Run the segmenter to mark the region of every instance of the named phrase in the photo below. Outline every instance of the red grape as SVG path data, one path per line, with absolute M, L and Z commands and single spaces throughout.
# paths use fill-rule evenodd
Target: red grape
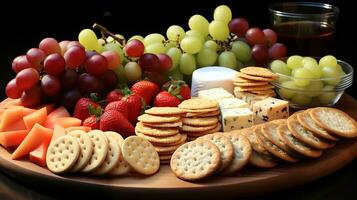
M 108 63 L 105 57 L 99 54 L 95 55 L 94 55 L 87 59 L 85 63 L 85 68 L 88 73 L 94 75 L 100 75 L 104 73 L 108 67 Z
M 168 78 L 160 73 L 158 72 L 146 72 L 145 75 L 148 79 L 157 84 L 161 87 L 162 85 L 168 81 Z
M 62 104 L 63 105 L 68 109 L 70 110 L 74 108 L 77 102 L 82 96 L 80 92 L 76 89 L 72 89 L 74 90 L 70 90 L 65 93 L 64 93 L 63 97 Z
M 145 48 L 143 43 L 140 40 L 134 39 L 132 40 L 131 40 L 125 45 L 124 50 L 129 57 L 139 57 L 144 54 L 144 52 Z
M 57 76 L 49 75 L 48 74 L 42 77 L 41 83 L 42 91 L 48 96 L 55 96 L 60 93 L 61 87 L 60 81 Z
M 28 90 L 34 87 L 39 80 L 40 76 L 38 71 L 32 68 L 28 68 L 21 70 L 16 76 L 16 84 L 19 90 L 23 91 Z
M 277 39 L 277 34 L 271 29 L 264 29 L 263 32 L 266 38 L 267 44 L 269 47 L 276 43 Z
M 103 74 L 99 76 L 100 80 L 103 82 L 105 89 L 112 89 L 116 87 L 118 83 L 118 78 L 115 72 L 111 70 L 106 70 Z
M 79 90 L 84 94 L 88 94 L 91 93 L 96 92 L 98 93 L 102 91 L 104 87 L 102 82 L 96 77 L 92 75 L 87 73 L 84 73 L 79 76 L 78 81 Z
M 232 19 L 229 24 L 229 29 L 231 33 L 233 33 L 239 37 L 244 37 L 246 33 L 249 28 L 249 24 L 247 20 L 243 18 L 234 18 L 236 19 Z
M 268 48 L 264 45 L 258 44 L 259 45 L 254 45 L 253 49 L 252 50 L 252 56 L 254 60 L 258 63 L 262 63 L 266 62 L 269 58 Z
M 38 48 L 31 48 L 31 49 L 27 51 L 26 57 L 29 63 L 31 63 L 32 67 L 34 68 L 38 68 L 42 63 L 46 57 L 46 55 L 44 51 Z
M 77 82 L 78 76 L 77 72 L 71 69 L 66 69 L 60 74 L 59 78 L 60 76 L 61 85 L 65 88 L 74 88 L 76 86 Z
M 253 27 L 255 28 L 251 28 L 247 31 L 245 36 L 247 41 L 250 45 L 262 44 L 266 44 L 266 39 L 264 34 L 262 30 L 259 28 Z
M 20 56 L 19 56 L 15 58 L 12 64 L 12 68 L 15 73 L 17 73 L 24 69 L 29 68 L 33 67 L 32 66 L 30 62 L 29 64 L 27 57 L 24 55 Z
M 171 57 L 166 54 L 158 54 L 157 56 L 159 59 L 160 70 L 165 71 L 169 71 L 171 69 L 172 65 L 172 61 Z
M 86 51 L 86 60 L 95 55 L 97 55 L 99 54 L 95 51 Z
M 6 90 L 6 95 L 11 98 L 14 99 L 20 98 L 22 94 L 22 91 L 18 89 L 18 88 L 16 84 L 16 79 L 11 79 L 13 80 L 9 81 L 6 87 L 5 92 Z
M 86 58 L 86 53 L 84 49 L 78 46 L 73 46 L 69 48 L 68 48 L 66 52 L 64 54 L 64 58 L 66 63 L 66 67 L 72 69 L 74 69 L 78 67 L 85 62 Z
M 160 71 L 160 67 L 159 58 L 154 54 L 150 53 L 146 53 L 141 56 L 140 56 L 138 64 L 139 64 L 141 68 L 145 71 Z
M 67 51 L 68 47 L 68 44 L 71 42 L 67 40 L 63 40 L 65 41 L 61 41 L 59 44 L 61 49 L 61 55 L 65 55 L 63 54 Z
M 21 102 L 23 106 L 33 108 L 39 106 L 41 102 L 42 97 L 42 93 L 41 89 L 39 85 L 38 85 L 28 90 L 23 92 L 21 96 Z
M 117 68 L 120 64 L 121 63 L 120 61 L 120 57 L 116 52 L 112 51 L 106 51 L 101 54 L 101 55 L 105 57 L 108 63 L 108 69 L 113 69 Z
M 76 46 L 80 47 L 84 49 L 83 45 L 82 45 L 77 41 L 73 41 L 69 42 L 69 44 L 67 45 L 67 49 L 72 48 L 70 47 Z
M 271 48 L 270 46 L 269 53 L 269 58 L 272 59 L 278 59 L 286 56 L 287 54 L 287 49 L 285 45 L 281 43 L 275 43 Z
M 47 55 L 55 53 L 61 54 L 61 48 L 58 42 L 53 38 L 46 38 L 42 40 L 39 45 L 39 48 L 44 51 Z
M 53 53 L 46 57 L 45 61 L 44 62 L 44 69 L 46 73 L 53 75 L 57 75 L 61 73 L 65 68 L 65 61 L 63 57 L 59 54 L 57 53 Z

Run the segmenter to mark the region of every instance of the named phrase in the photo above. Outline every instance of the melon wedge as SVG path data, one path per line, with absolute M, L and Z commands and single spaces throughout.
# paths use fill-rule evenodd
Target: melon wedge
M 13 105 L 19 106 L 23 105 L 22 104 L 20 99 L 14 99 L 8 98 L 6 99 L 1 102 L 0 103 L 0 108 L 5 109 L 6 109 Z
M 13 153 L 11 156 L 12 159 L 17 159 L 24 156 L 28 155 L 28 154 L 39 146 L 45 141 L 50 141 L 52 137 L 53 133 L 53 130 L 44 127 L 38 124 L 35 124 L 31 130 L 29 132 L 25 138 Z
M 37 108 L 37 110 L 41 109 L 45 107 L 47 110 L 47 114 L 51 113 L 55 108 L 56 107 L 52 104 L 46 104 L 48 105 L 43 105 Z
M 43 141 L 36 149 L 30 152 L 29 157 L 29 158 L 31 162 L 40 166 L 45 167 L 46 165 L 46 156 L 48 147 L 50 142 L 48 141 Z
M 29 131 L 27 130 L 18 130 L 18 131 L 0 132 L 0 144 L 6 148 L 20 145 L 21 143 L 27 135 Z
M 70 117 L 70 115 L 66 108 L 65 109 L 62 105 L 61 107 L 59 107 L 50 113 L 49 113 L 45 122 L 43 123 L 45 127 L 47 127 L 52 126 L 53 129 L 53 124 L 54 119 L 64 117 Z
M 74 126 L 80 126 L 82 121 L 80 119 L 73 117 L 62 117 L 58 118 L 52 119 L 47 122 L 47 124 L 45 124 L 46 128 L 48 128 L 53 129 L 55 124 L 57 124 L 63 127 L 64 128 L 66 128 Z
M 41 125 L 46 121 L 47 117 L 47 108 L 45 107 L 42 108 L 28 115 L 23 118 L 26 128 L 30 130 L 36 123 L 41 124 Z
M 20 119 L 16 121 L 11 124 L 2 130 L 4 132 L 14 131 L 23 130 L 27 130 L 27 129 L 23 120 L 24 119 Z
M 20 106 L 11 106 L 2 114 L 2 118 L 0 122 L 0 131 L 2 131 L 6 130 L 6 127 L 21 119 L 25 116 L 29 114 L 34 112 L 35 110 L 27 108 Z
M 75 130 L 80 130 L 86 132 L 87 132 L 91 131 L 91 127 L 83 126 L 72 126 L 74 127 L 69 127 L 65 129 L 67 133 L 68 133 Z
M 53 135 L 51 141 L 51 142 L 60 137 L 65 136 L 67 132 L 66 132 L 65 128 L 64 128 L 61 126 L 57 124 L 54 125 Z

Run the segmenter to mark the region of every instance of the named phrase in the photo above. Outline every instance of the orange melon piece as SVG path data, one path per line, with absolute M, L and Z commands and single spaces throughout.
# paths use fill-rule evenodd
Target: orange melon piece
M 46 127 L 52 129 L 53 129 L 55 124 L 57 124 L 63 127 L 64 128 L 66 128 L 74 126 L 80 126 L 82 121 L 80 119 L 72 117 L 62 117 L 58 118 L 52 119 L 45 124 Z
M 46 165 L 46 156 L 48 147 L 50 143 L 50 140 L 44 140 L 38 147 L 29 153 L 29 158 L 31 162 L 40 166 L 45 167 Z
M 68 133 L 75 130 L 80 130 L 86 132 L 87 132 L 91 131 L 91 127 L 83 126 L 72 126 L 74 127 L 69 127 L 65 129 L 67 133 Z
M 4 131 L 6 128 L 8 126 L 22 118 L 27 115 L 34 112 L 35 110 L 27 108 L 20 106 L 11 106 L 2 114 L 2 118 L 0 122 L 0 131 Z
M 6 109 L 13 105 L 19 106 L 23 105 L 22 104 L 20 99 L 14 99 L 8 98 L 6 99 L 1 102 L 0 103 L 0 108 Z
M 17 159 L 27 155 L 32 151 L 37 148 L 45 141 L 50 141 L 52 137 L 53 133 L 53 130 L 44 127 L 38 124 L 35 124 L 31 130 L 29 132 L 25 138 L 13 153 L 11 156 L 11 159 Z
M 61 107 L 59 107 L 50 113 L 49 113 L 45 122 L 44 121 L 44 126 L 47 127 L 51 126 L 53 123 L 54 119 L 62 117 L 70 117 L 70 115 L 66 108 L 65 109 L 62 105 Z
M 67 132 L 66 132 L 65 128 L 64 128 L 61 126 L 57 124 L 54 125 L 53 135 L 51 141 L 51 142 L 56 139 L 60 137 L 65 136 Z
M 37 123 L 42 125 L 46 120 L 47 118 L 47 108 L 45 107 L 42 108 L 24 117 L 23 118 L 25 125 L 27 129 L 30 129 Z
M 0 132 L 0 144 L 5 147 L 7 148 L 8 147 L 17 146 L 21 144 L 21 143 L 27 135 L 29 131 L 27 130 L 18 130 L 18 131 Z
M 27 130 L 26 126 L 23 119 L 20 119 L 16 121 L 11 124 L 2 130 L 4 132 L 14 131 L 23 130 Z
M 47 114 L 51 113 L 55 108 L 56 107 L 52 104 L 46 104 L 48 105 L 43 105 L 37 108 L 37 110 L 41 109 L 45 107 L 46 107 L 47 111 Z

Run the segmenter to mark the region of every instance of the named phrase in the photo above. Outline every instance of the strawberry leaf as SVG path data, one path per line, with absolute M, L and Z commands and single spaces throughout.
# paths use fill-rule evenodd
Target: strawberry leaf
M 90 114 L 94 116 L 99 117 L 103 114 L 103 110 L 100 106 L 96 107 L 96 108 L 91 105 L 89 105 L 88 108 Z

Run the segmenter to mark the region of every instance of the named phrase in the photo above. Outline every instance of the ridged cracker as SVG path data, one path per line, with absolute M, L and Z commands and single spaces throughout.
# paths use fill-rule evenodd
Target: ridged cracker
M 269 84 L 268 85 L 258 86 L 236 86 L 237 90 L 240 91 L 244 92 L 247 91 L 267 91 L 274 88 L 275 87 Z
M 159 147 L 157 146 L 163 147 L 167 147 L 174 146 L 184 143 L 187 139 L 187 134 L 183 133 L 178 134 L 181 136 L 180 140 L 176 141 L 178 142 L 170 143 L 159 143 L 151 142 L 154 146 Z
M 276 162 L 270 157 L 263 154 L 261 154 L 255 151 L 253 151 L 249 159 L 249 163 L 254 166 L 261 168 L 271 168 L 275 167 L 278 163 Z
M 207 126 L 192 126 L 186 125 L 184 124 L 181 128 L 180 126 L 180 130 L 186 132 L 202 132 L 214 129 L 217 125 L 218 124 L 215 124 Z
M 115 132 L 111 131 L 107 131 L 105 132 L 106 136 L 111 137 L 117 141 L 120 151 L 118 162 L 113 169 L 109 172 L 107 173 L 110 175 L 124 175 L 128 174 L 131 170 L 131 168 L 128 163 L 124 160 L 121 150 L 122 142 L 123 144 L 124 140 L 121 135 Z
M 54 173 L 62 173 L 66 172 L 72 168 L 74 166 L 80 155 L 80 146 L 75 138 L 74 138 L 70 136 L 63 136 L 54 140 L 49 146 L 46 156 L 46 163 L 49 170 Z
M 248 134 L 242 134 L 246 136 L 250 143 L 254 151 L 259 152 L 257 153 L 261 154 L 268 156 L 271 156 L 271 153 L 264 148 L 264 146 L 259 143 L 257 136 L 253 128 L 253 132 Z M 258 128 L 258 126 L 253 127 L 256 128 Z
M 261 133 L 275 145 L 282 149 L 289 154 L 293 156 L 291 152 L 291 150 L 288 145 L 285 144 L 284 141 L 281 140 L 279 136 L 278 130 L 277 130 L 279 125 L 275 123 L 269 123 L 269 122 L 262 125 L 261 126 Z
M 93 143 L 87 133 L 83 131 L 79 130 L 75 130 L 68 133 L 66 134 L 74 138 L 76 138 L 81 148 L 81 152 L 76 164 L 72 167 L 70 171 L 72 172 L 76 172 L 81 170 L 81 169 L 85 167 L 91 158 L 93 151 Z
M 200 118 L 182 118 L 183 125 L 184 124 L 194 126 L 207 126 L 214 125 L 218 123 L 218 117 L 202 117 Z
M 256 76 L 246 75 L 248 74 L 240 73 L 238 71 L 238 76 L 242 78 L 247 79 L 254 81 L 265 81 L 270 82 L 276 80 L 273 78 L 268 78 Z
M 182 121 L 180 120 L 178 121 L 167 123 L 142 123 L 144 126 L 158 128 L 170 128 L 181 127 L 182 125 Z
M 208 117 L 219 116 L 220 114 L 220 110 L 217 109 L 217 110 L 206 112 L 199 112 L 191 113 L 189 112 L 185 114 L 185 117 Z
M 111 137 L 116 140 L 119 145 L 121 146 L 123 141 L 124 141 L 123 137 L 118 133 L 113 131 L 105 131 L 104 133 L 107 137 Z
M 262 82 L 234 82 L 233 84 L 234 86 L 245 87 L 251 87 L 260 86 L 264 86 L 269 84 L 269 82 L 265 82 L 261 81 Z
M 135 130 L 139 132 L 149 136 L 153 136 L 162 137 L 175 135 L 179 133 L 179 130 L 176 128 L 156 128 L 145 126 L 144 126 L 142 122 L 138 122 L 135 127 Z
M 217 132 L 221 130 L 221 125 L 219 122 L 214 128 L 206 131 L 196 132 L 182 132 L 180 133 L 185 133 L 190 137 L 198 137 L 209 134 Z
M 192 110 L 194 109 L 181 109 L 188 113 L 205 113 L 217 111 L 219 110 L 219 107 L 213 107 L 215 108 L 200 109 Z
M 144 138 L 150 142 L 164 144 L 170 144 L 175 143 L 181 140 L 181 135 L 180 134 L 176 134 L 171 136 L 163 137 L 159 137 L 149 136 L 137 131 L 136 130 L 136 135 L 140 137 Z
M 167 123 L 174 122 L 180 120 L 180 117 L 172 116 L 160 116 L 145 114 L 142 115 L 138 117 L 138 121 L 145 123 Z
M 217 108 L 218 106 L 218 105 L 217 101 L 213 100 L 203 99 L 196 98 L 198 99 L 192 99 L 184 100 L 184 101 L 180 103 L 178 107 L 185 110 L 185 109 L 190 110 L 202 110 L 206 109 Z
M 153 115 L 160 115 L 158 116 L 167 115 L 181 115 L 185 113 L 185 111 L 184 111 L 179 108 L 175 107 L 152 107 L 152 108 L 145 110 L 145 113 Z
M 97 175 L 101 175 L 109 173 L 112 169 L 114 169 L 118 162 L 121 155 L 121 150 L 119 147 L 119 143 L 112 137 L 111 137 L 104 132 L 105 136 L 106 135 L 108 142 L 108 150 L 106 158 L 102 164 L 99 168 L 95 170 L 93 174 Z
M 220 153 L 218 148 L 212 143 L 208 141 L 204 140 L 198 140 L 186 143 L 178 148 L 173 154 L 170 162 L 170 166 L 173 172 L 177 177 L 181 179 L 191 181 L 195 181 L 207 177 L 212 174 L 216 172 L 220 165 Z
M 265 68 L 259 67 L 247 67 L 240 69 L 240 72 L 248 75 L 255 76 L 271 78 L 276 78 L 277 76 L 276 74 L 269 70 Z
M 251 80 L 240 77 L 239 78 L 239 73 L 238 73 L 236 74 L 235 75 L 235 76 L 233 80 L 234 83 L 254 83 L 258 82 L 258 83 L 262 82 L 263 83 L 268 83 L 265 81 L 261 81 Z
M 123 143 L 122 148 L 123 157 L 136 172 L 146 175 L 151 175 L 155 173 L 159 170 L 160 164 L 159 156 L 157 152 L 155 150 L 152 144 L 147 140 L 143 138 L 136 136 L 131 136 L 127 138 L 126 138 Z
M 187 136 L 186 134 L 185 136 L 181 136 L 181 137 L 180 141 L 176 144 L 171 146 L 160 146 L 154 145 L 155 150 L 160 154 L 161 153 L 169 153 L 173 152 L 172 153 L 179 147 L 184 143 L 186 142 Z

